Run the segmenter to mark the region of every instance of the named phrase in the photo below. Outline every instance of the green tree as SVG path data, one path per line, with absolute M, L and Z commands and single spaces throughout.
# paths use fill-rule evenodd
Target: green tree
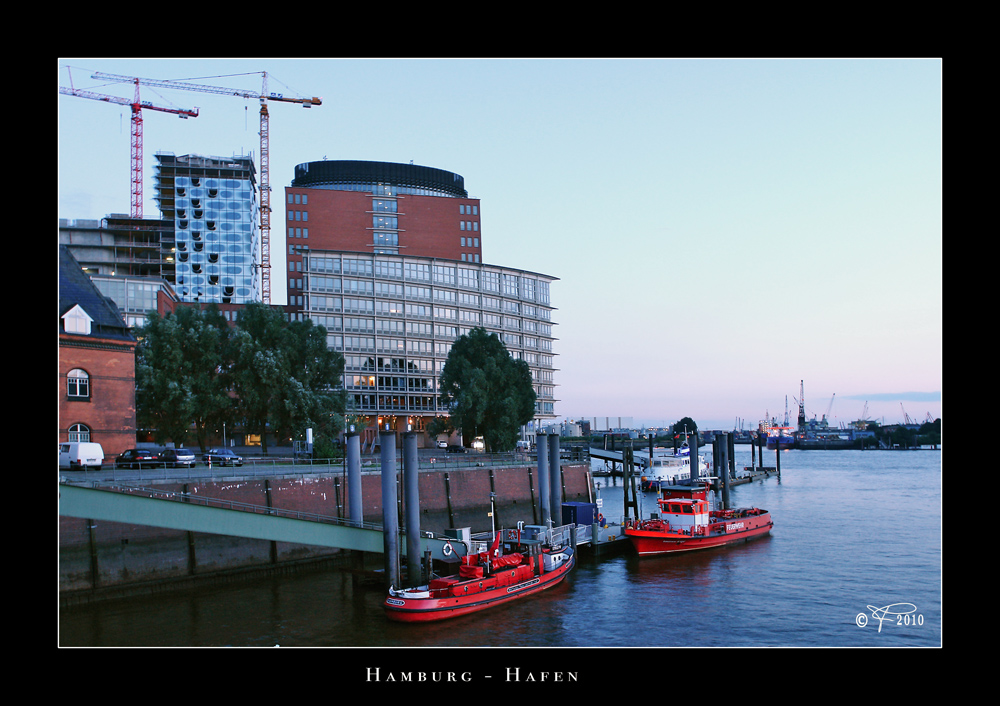
M 683 442 L 685 430 L 691 439 L 697 439 L 697 433 L 698 429 L 697 425 L 693 419 L 689 417 L 685 417 L 675 422 L 672 428 L 675 437 L 679 437 L 679 441 Z
M 183 442 L 187 431 L 194 425 L 199 445 L 203 451 L 207 440 L 207 430 L 227 421 L 232 409 L 232 401 L 228 394 L 228 364 L 225 357 L 229 326 L 214 304 L 205 309 L 184 306 L 162 317 L 155 314 L 148 316 L 145 324 L 137 330 L 136 377 L 136 415 L 140 426 L 155 429 L 154 437 L 158 443 L 164 443 L 169 439 L 177 445 Z
M 929 445 L 935 448 L 941 444 L 941 419 L 938 418 L 931 422 L 926 422 L 919 427 L 918 434 L 918 443 L 921 444 Z
M 478 326 L 454 342 L 440 377 L 440 390 L 442 398 L 449 407 L 453 425 L 461 430 L 466 441 L 482 435 L 487 451 L 492 452 L 509 450 L 515 448 L 519 427 L 533 419 L 536 398 L 529 367 L 525 361 L 513 359 L 497 336 Z
M 311 427 L 316 434 L 328 439 L 335 439 L 341 429 L 344 412 L 346 408 L 346 394 L 342 387 L 344 359 L 341 354 L 328 348 L 326 338 L 326 328 L 314 325 L 310 320 L 291 322 L 286 332 L 286 349 L 289 377 L 284 398 L 275 416 L 276 426 L 289 435 Z
M 437 416 L 427 422 L 425 429 L 428 435 L 435 438 L 441 435 L 450 435 L 455 429 L 452 418 L 448 416 Z
M 316 326 L 310 321 L 288 324 L 280 311 L 260 303 L 250 303 L 241 313 L 231 340 L 233 367 L 233 390 L 239 402 L 239 410 L 247 430 L 260 435 L 263 453 L 267 454 L 267 434 L 269 430 L 282 437 L 295 435 L 306 428 L 311 427 L 332 435 L 338 431 L 345 407 L 345 399 L 341 387 L 344 360 L 340 354 L 327 348 L 325 328 Z

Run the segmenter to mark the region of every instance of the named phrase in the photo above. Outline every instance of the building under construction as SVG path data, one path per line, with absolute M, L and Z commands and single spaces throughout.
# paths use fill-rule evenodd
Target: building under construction
M 100 220 L 60 220 L 60 243 L 68 246 L 83 268 L 91 275 L 160 278 L 172 286 L 181 302 L 239 304 L 261 300 L 260 273 L 260 240 L 258 232 L 255 168 L 251 157 L 222 158 L 156 153 L 156 197 L 161 213 L 160 219 L 133 218 L 124 214 L 112 214 Z
M 218 158 L 193 155 L 176 156 L 170 153 L 158 152 L 155 176 L 156 197 L 163 219 L 173 222 L 174 256 L 174 285 L 180 301 L 207 303 L 236 304 L 260 300 L 260 242 L 257 222 L 256 171 L 251 157 Z

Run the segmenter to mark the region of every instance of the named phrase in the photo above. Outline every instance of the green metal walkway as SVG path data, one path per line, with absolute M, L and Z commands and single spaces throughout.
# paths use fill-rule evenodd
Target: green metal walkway
M 59 483 L 59 513 L 63 516 L 275 541 L 287 542 L 368 552 L 383 553 L 384 547 L 381 525 L 354 522 L 350 520 L 193 496 L 188 494 L 125 486 L 91 487 Z M 424 536 L 421 540 L 422 552 L 430 551 L 433 558 L 444 559 L 443 549 L 450 542 L 446 537 Z M 462 542 L 451 540 L 453 551 L 462 556 L 467 550 Z M 406 556 L 406 542 L 400 542 L 400 554 Z

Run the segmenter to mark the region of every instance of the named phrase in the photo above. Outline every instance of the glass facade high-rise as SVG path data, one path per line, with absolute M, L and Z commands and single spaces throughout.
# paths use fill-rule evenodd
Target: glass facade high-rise
M 162 217 L 174 223 L 175 290 L 181 301 L 203 303 L 240 304 L 261 300 L 258 206 L 254 163 L 250 157 L 221 158 L 192 155 L 177 156 L 159 151 L 156 155 L 156 191 Z

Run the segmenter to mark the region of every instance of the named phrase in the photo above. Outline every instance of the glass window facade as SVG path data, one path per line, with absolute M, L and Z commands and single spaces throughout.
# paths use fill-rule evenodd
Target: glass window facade
M 252 161 L 243 157 L 229 159 L 191 155 L 175 158 L 171 155 L 157 154 L 157 191 L 164 218 L 173 219 L 175 243 L 175 289 L 180 301 L 242 304 L 261 300 L 259 264 L 260 248 L 258 217 L 259 211 Z M 306 212 L 290 209 L 289 214 L 301 214 Z
M 512 356 L 529 364 L 537 393 L 536 416 L 541 419 L 554 416 L 552 311 L 547 298 L 552 277 L 488 265 L 470 265 L 428 258 L 311 251 L 304 263 L 304 315 L 326 328 L 328 345 L 345 355 L 344 385 L 354 409 L 363 414 L 397 413 L 418 416 L 448 414 L 438 397 L 438 378 L 453 342 L 477 325 L 499 335 Z M 379 375 L 384 370 L 394 375 Z
M 136 327 L 144 325 L 147 313 L 157 311 L 157 296 L 164 285 L 162 280 L 125 277 L 108 277 L 98 275 L 91 278 L 100 292 L 114 301 L 129 327 Z

